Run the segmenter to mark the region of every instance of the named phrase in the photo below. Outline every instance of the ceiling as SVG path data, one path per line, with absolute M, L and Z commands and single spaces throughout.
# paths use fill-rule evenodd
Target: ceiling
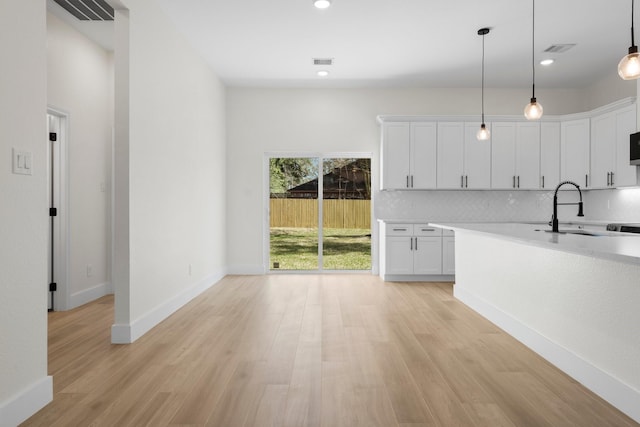
M 335 0 L 328 10 L 315 9 L 309 0 L 156 0 L 227 85 L 263 87 L 480 87 L 482 39 L 476 32 L 484 26 L 492 29 L 485 37 L 485 60 L 486 86 L 510 88 L 530 87 L 532 75 L 532 1 L 518 0 Z M 615 75 L 617 64 L 630 45 L 631 0 L 536 0 L 535 51 L 536 62 L 547 56 L 557 61 L 549 67 L 536 66 L 536 89 L 587 87 L 607 75 Z M 565 53 L 545 54 L 544 49 L 557 44 L 576 44 Z M 334 64 L 327 67 L 314 66 L 311 58 L 333 58 Z M 322 67 L 330 72 L 328 77 L 320 78 L 315 74 Z

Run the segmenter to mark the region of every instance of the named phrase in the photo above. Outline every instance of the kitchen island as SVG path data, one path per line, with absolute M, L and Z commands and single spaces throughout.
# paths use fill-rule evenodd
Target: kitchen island
M 539 224 L 491 223 L 433 223 L 432 226 L 453 230 L 456 236 L 455 258 L 456 270 L 454 296 L 522 342 L 578 381 L 640 423 L 640 235 L 609 232 L 594 232 L 589 235 L 548 233 L 548 226 Z

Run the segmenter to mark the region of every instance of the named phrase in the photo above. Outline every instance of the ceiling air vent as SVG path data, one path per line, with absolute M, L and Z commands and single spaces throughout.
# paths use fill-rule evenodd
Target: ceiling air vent
M 315 65 L 319 65 L 326 66 L 333 65 L 333 58 L 313 58 L 313 64 Z
M 551 53 L 561 53 L 565 52 L 575 46 L 575 44 L 554 44 L 545 49 L 544 52 Z
M 83 21 L 110 21 L 114 20 L 114 9 L 104 0 L 53 0 L 59 5 L 76 18 Z

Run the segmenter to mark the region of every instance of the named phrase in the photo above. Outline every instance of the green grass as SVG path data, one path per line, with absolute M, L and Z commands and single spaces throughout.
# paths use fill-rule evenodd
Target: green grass
M 275 270 L 318 270 L 318 244 L 317 229 L 303 228 L 271 228 L 270 245 L 270 269 Z M 371 270 L 371 246 L 370 229 L 346 229 L 324 228 L 323 255 L 323 269 L 332 270 Z M 274 262 L 279 263 L 279 268 L 274 268 Z

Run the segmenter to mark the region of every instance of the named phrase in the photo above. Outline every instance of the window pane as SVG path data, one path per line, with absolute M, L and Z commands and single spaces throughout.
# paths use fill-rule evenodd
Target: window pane
M 338 158 L 324 159 L 323 166 L 323 269 L 332 270 L 371 270 L 371 178 L 370 159 Z

